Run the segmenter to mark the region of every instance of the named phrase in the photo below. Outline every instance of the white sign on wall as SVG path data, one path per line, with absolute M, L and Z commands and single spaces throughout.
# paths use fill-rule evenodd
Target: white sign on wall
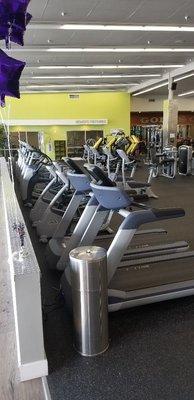
M 72 125 L 106 125 L 108 124 L 108 120 L 106 119 L 78 119 L 76 120 L 71 120 L 75 123 L 72 123 Z
M 33 120 L 26 119 L 22 120 L 14 119 L 15 120 L 5 121 L 6 124 L 8 122 L 10 126 L 42 126 L 63 125 L 70 126 L 83 125 L 107 125 L 108 123 L 108 119 L 39 119 L 31 119 Z

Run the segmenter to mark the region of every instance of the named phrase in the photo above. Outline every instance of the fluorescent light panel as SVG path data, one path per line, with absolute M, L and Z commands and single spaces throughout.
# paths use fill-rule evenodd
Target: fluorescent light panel
M 194 52 L 194 48 L 150 48 L 152 47 L 144 48 L 138 48 L 116 47 L 96 47 L 92 48 L 92 47 L 81 48 L 55 47 L 45 48 L 43 47 L 42 49 L 28 48 L 21 49 L 24 51 L 38 51 L 55 52 L 76 53 L 81 53 L 79 52 L 88 53 L 120 53 L 150 53 L 157 52 L 161 53 L 172 52 L 178 53 L 178 52 L 182 53 L 183 52 Z M 22 50 L 18 49 L 16 49 L 20 51 Z M 14 51 L 16 50 L 15 48 Z
M 62 89 L 44 89 L 40 90 L 32 89 L 27 89 L 23 88 L 25 89 L 20 90 L 20 93 L 29 93 L 33 94 L 46 93 L 61 93 L 65 91 L 66 92 L 71 93 L 75 93 L 75 90 L 76 92 L 77 93 L 88 93 L 89 88 L 76 88 L 76 90 L 74 88 Z M 120 89 L 114 88 L 109 88 L 108 91 L 123 91 L 124 93 L 125 89 L 123 88 L 118 88 Z M 98 92 L 103 92 L 107 89 L 99 88 L 98 87 Z M 91 88 L 91 91 L 96 92 L 96 90 L 95 88 Z
M 25 87 L 30 88 L 64 88 L 73 87 L 77 88 L 82 87 L 118 87 L 122 86 L 125 87 L 130 85 L 134 85 L 134 83 L 132 84 L 124 83 L 126 84 L 121 84 L 117 83 L 119 84 L 76 84 L 58 85 L 54 85 L 56 84 L 50 85 L 25 85 Z
M 189 95 L 194 94 L 194 90 L 191 91 L 179 94 L 178 97 L 181 97 Z
M 19 91 L 21 92 L 19 93 L 37 93 L 35 94 L 42 93 L 58 93 L 62 92 L 63 88 L 62 90 L 58 89 L 55 90 L 51 89 L 36 90 L 34 89 L 23 89 Z M 88 90 L 86 89 L 80 89 L 80 88 L 78 89 L 76 88 L 76 93 L 84 92 L 88 92 Z M 68 88 L 68 92 L 70 92 L 75 93 L 75 90 L 70 88 Z M 102 89 L 98 89 L 98 92 L 105 91 Z M 108 90 L 113 91 L 115 90 L 110 88 L 110 89 Z M 122 91 L 124 90 L 120 88 L 119 90 L 123 90 Z
M 133 94 L 133 96 L 137 96 L 143 94 L 154 90 L 168 85 L 168 82 L 167 82 L 153 86 L 152 87 L 141 91 L 137 93 Z
M 78 24 L 74 23 L 66 24 L 59 24 L 51 22 L 45 23 L 41 23 L 36 21 L 28 25 L 28 29 L 45 30 L 73 30 L 73 31 L 77 30 L 83 31 L 81 30 L 96 31 L 144 31 L 157 32 L 155 31 L 162 32 L 194 32 L 194 26 L 190 26 L 186 25 L 184 26 L 152 25 L 130 25 L 124 24 L 120 25 L 102 24 Z
M 176 82 L 189 78 L 189 77 L 193 77 L 194 75 L 194 73 L 190 73 L 190 74 L 185 75 L 181 77 L 174 79 L 175 83 Z
M 167 83 L 160 84 L 144 90 L 137 93 L 133 94 L 133 96 L 137 96 L 141 94 L 146 93 L 148 92 L 164 86 L 167 86 L 168 85 L 168 81 Z M 190 73 L 190 74 L 185 75 L 174 79 L 174 82 L 177 82 L 194 76 L 194 73 Z M 183 96 L 191 93 L 189 92 L 185 93 L 187 94 L 181 94 L 177 96 Z
M 27 66 L 27 68 L 44 69 L 52 70 L 53 69 L 57 70 L 58 69 L 62 70 L 65 69 L 149 69 L 172 68 L 177 68 L 185 66 L 182 64 L 166 64 L 168 65 L 162 64 L 157 65 L 159 64 L 155 65 L 99 65 L 85 66 L 81 65 L 65 66 L 58 65 L 58 66 L 38 66 L 31 67 Z
M 170 53 L 186 53 L 184 52 L 192 53 L 194 52 L 194 48 L 185 48 L 187 47 L 181 48 L 176 47 L 174 48 L 168 48 L 162 47 L 156 48 L 148 47 L 144 48 L 140 48 L 116 47 L 82 47 L 84 48 L 76 47 L 44 47 L 46 46 L 39 47 L 34 46 L 28 47 L 27 46 L 22 48 L 18 47 L 12 48 L 12 53 L 15 52 L 31 52 L 36 53 L 40 52 L 41 53 L 45 52 L 64 53 Z
M 84 30 L 105 31 L 144 31 L 157 32 L 155 31 L 162 32 L 194 32 L 194 26 L 178 26 L 156 25 L 158 26 L 150 25 L 116 25 L 84 24 L 64 24 L 58 26 L 57 29 L 68 30 Z M 49 29 L 49 25 L 48 23 L 48 28 L 46 29 Z
M 155 77 L 159 77 L 162 75 L 158 74 L 142 74 L 124 75 L 120 75 L 116 74 L 118 75 L 77 75 L 61 76 L 63 75 L 56 76 L 58 75 L 52 76 L 33 76 L 33 75 L 29 77 L 30 76 L 23 76 L 23 78 L 28 79 L 107 79 L 126 78 L 142 78 Z

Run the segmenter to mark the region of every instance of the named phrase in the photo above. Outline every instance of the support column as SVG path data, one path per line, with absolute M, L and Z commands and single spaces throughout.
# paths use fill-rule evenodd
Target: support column
M 173 82 L 172 78 L 169 78 L 168 93 L 168 99 L 163 101 L 163 146 L 165 146 L 171 144 L 175 146 L 176 146 L 177 140 L 177 136 L 178 114 L 178 107 L 177 100 L 174 99 L 174 95 Z

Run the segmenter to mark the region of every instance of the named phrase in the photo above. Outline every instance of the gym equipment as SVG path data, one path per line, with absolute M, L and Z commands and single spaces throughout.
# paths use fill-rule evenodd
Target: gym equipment
M 59 167 L 56 170 L 56 174 L 62 184 L 60 190 L 59 189 L 46 209 L 41 219 L 35 223 L 37 233 L 40 238 L 40 242 L 47 243 L 48 239 L 52 236 L 61 220 L 64 213 L 64 210 L 56 207 L 56 205 L 63 195 L 63 203 L 65 206 L 65 200 L 69 203 L 72 193 L 71 191 L 69 194 L 70 184 L 65 172 L 61 168 L 61 166 L 56 163 L 54 165 Z M 70 194 L 70 197 L 67 195 Z
M 101 208 L 104 210 L 113 210 L 118 214 L 123 216 L 123 221 L 120 225 L 114 238 L 108 249 L 107 256 L 108 281 L 109 311 L 114 311 L 139 305 L 151 303 L 174 298 L 182 297 L 193 294 L 194 286 L 194 251 L 173 253 L 162 255 L 155 254 L 154 256 L 143 257 L 132 261 L 128 260 L 126 254 L 125 261 L 123 259 L 132 239 L 140 226 L 146 223 L 176 218 L 183 217 L 185 213 L 183 209 L 174 208 L 170 209 L 142 209 L 135 211 L 128 211 L 127 209 L 131 204 L 131 199 L 126 193 L 116 186 L 100 186 L 95 183 L 91 183 L 91 188 L 95 196 L 99 203 L 98 209 L 95 213 L 84 235 L 79 243 L 79 247 L 86 245 L 86 237 L 90 239 L 89 233 L 94 235 L 94 229 L 96 221 L 98 221 L 98 212 Z M 71 282 L 69 266 L 67 262 L 61 281 L 62 289 L 68 305 L 71 305 Z
M 183 145 L 179 147 L 178 152 L 178 173 L 181 175 L 188 175 L 192 174 L 192 148 L 191 146 Z
M 89 174 L 85 175 L 78 164 L 78 160 L 82 163 L 84 161 L 80 159 L 75 159 L 66 158 L 65 161 L 71 170 L 67 172 L 67 177 L 75 191 L 71 200 L 68 205 L 60 222 L 52 237 L 49 241 L 46 251 L 46 256 L 49 268 L 55 269 L 57 261 L 59 260 L 63 253 L 64 249 L 66 254 L 75 247 L 75 243 L 81 238 L 88 225 L 89 224 L 98 205 L 94 195 L 91 195 L 91 190 L 90 186 L 91 178 Z M 66 237 L 67 230 L 82 201 L 85 200 L 85 207 L 71 237 L 70 236 Z M 106 232 L 109 238 L 113 231 L 110 226 L 112 216 L 112 212 L 107 212 L 100 227 L 102 238 L 107 237 L 104 233 Z M 106 176 L 105 179 L 109 184 L 114 185 Z
M 69 226 L 73 218 L 81 203 L 86 197 L 87 194 L 91 191 L 90 184 L 90 179 L 83 174 L 81 174 L 79 168 L 74 174 L 70 171 L 67 172 L 67 177 L 75 190 L 73 195 L 64 213 L 62 218 L 55 231 L 47 246 L 46 251 L 46 256 L 49 268 L 55 268 L 57 262 L 60 258 L 66 245 L 66 241 L 69 243 L 71 239 L 65 237 Z M 80 216 L 82 230 L 84 231 L 87 227 L 93 214 L 93 207 L 95 210 L 95 205 L 93 199 L 88 197 L 88 202 L 86 202 L 85 210 L 83 212 L 81 218 Z M 73 249 L 73 245 L 69 244 Z M 71 162 L 69 158 L 69 163 Z
M 69 251 L 79 245 L 89 245 L 94 243 L 101 228 L 110 212 L 123 218 L 115 235 L 100 235 L 97 242 L 103 241 L 104 246 L 107 242 L 108 277 L 109 311 L 120 309 L 176 297 L 190 295 L 194 289 L 194 269 L 193 265 L 194 252 L 186 251 L 189 245 L 185 242 L 180 242 L 161 245 L 145 245 L 131 246 L 133 236 L 143 235 L 155 230 L 142 230 L 138 231 L 138 227 L 145 223 L 180 217 L 184 215 L 184 211 L 179 209 L 156 210 L 134 202 L 132 197 L 130 196 L 107 177 L 102 170 L 95 166 L 87 166 L 87 170 L 83 166 L 83 161 L 68 160 L 73 170 L 79 173 L 69 171 L 67 179 L 75 180 L 78 186 L 80 176 L 84 176 L 88 186 L 88 191 L 93 192 L 70 238 L 66 237 L 63 242 L 63 253 L 57 265 L 58 269 L 65 270 L 62 277 L 61 284 L 67 300 L 71 301 L 69 271 Z M 83 228 L 82 223 L 86 216 L 87 222 Z M 96 181 L 91 183 L 91 175 Z
M 87 160 L 88 164 L 93 157 L 93 154 L 92 149 L 95 145 L 97 142 L 95 143 L 94 139 L 87 139 L 87 140 L 83 147 L 84 147 L 84 150 L 83 159 Z
M 169 145 L 164 147 L 162 153 L 158 153 L 152 154 L 152 158 L 150 167 L 151 169 L 151 176 L 154 177 L 163 176 L 170 179 L 174 179 L 176 175 L 177 169 L 177 148 Z
M 117 179 L 117 176 L 119 172 L 120 167 L 120 163 L 118 161 L 118 157 L 115 157 L 112 153 L 109 147 L 107 146 L 103 146 L 102 150 L 104 154 L 106 157 L 106 170 L 109 178 L 114 181 Z
M 99 138 L 93 146 L 94 149 L 98 149 L 102 143 L 103 142 L 103 138 L 101 138 L 103 137 Z
M 127 155 L 133 155 L 138 147 L 140 141 L 137 136 L 133 135 L 131 135 L 130 138 L 131 143 L 126 152 Z
M 70 251 L 77 246 L 92 245 L 96 239 L 98 241 L 103 240 L 103 245 L 105 245 L 105 239 L 108 239 L 108 241 L 114 237 L 115 235 L 97 236 L 108 215 L 111 210 L 114 211 L 110 206 L 109 209 L 100 206 L 99 202 L 94 193 L 93 194 L 77 224 L 70 238 L 64 238 L 57 242 L 52 242 L 52 248 L 50 245 L 50 249 L 55 257 L 54 259 L 49 252 L 49 254 L 47 258 L 48 264 L 51 268 L 56 268 L 60 270 L 64 270 L 68 261 Z M 88 176 L 88 172 L 102 187 L 115 187 L 115 185 L 103 172 L 99 167 L 89 165 L 86 170 L 81 163 L 81 160 L 69 160 L 74 171 L 79 172 L 75 174 L 72 171 L 68 176 L 71 181 L 71 175 L 75 175 L 75 179 L 79 179 L 83 170 L 83 175 Z M 151 251 L 158 254 L 162 251 L 166 250 L 167 252 L 185 250 L 189 245 L 185 242 L 180 242 L 169 245 L 165 245 L 161 248 L 151 248 L 147 247 L 146 251 Z M 147 207 L 133 201 L 133 198 L 128 196 L 125 191 L 124 193 L 128 200 L 127 206 L 134 206 L 147 209 Z M 161 233 L 161 231 L 146 230 L 136 233 L 142 235 L 156 233 Z M 117 197 L 117 207 L 119 207 L 120 196 Z M 52 262 L 58 259 L 60 254 L 60 258 L 56 265 Z M 141 251 L 145 252 L 145 247 L 143 246 Z M 131 249 L 126 252 L 130 255 Z M 112 200 L 110 192 L 110 201 Z
M 23 202 L 27 204 L 25 205 L 31 206 L 32 204 L 32 193 L 34 188 L 36 184 L 42 182 L 44 183 L 48 181 L 48 177 L 44 176 L 43 172 L 42 167 L 51 166 L 52 164 L 52 160 L 45 154 L 37 150 L 29 150 L 29 153 L 26 160 L 23 165 L 21 171 L 20 178 L 21 194 Z
M 49 201 L 50 202 L 46 196 L 49 192 L 52 187 L 56 184 L 57 184 L 57 177 L 56 170 L 54 164 L 50 165 L 52 166 L 46 166 L 46 168 L 50 174 L 52 178 L 48 183 L 38 198 L 33 208 L 31 209 L 30 214 L 30 219 L 32 222 L 34 227 L 36 225 L 37 221 L 39 221 L 42 217 L 45 211 L 48 206 Z
M 88 163 L 92 162 L 97 165 L 98 159 L 100 163 L 100 161 L 104 161 L 104 158 L 102 154 L 100 154 L 100 147 L 104 141 L 104 140 L 101 136 L 95 143 L 93 139 L 88 139 L 84 146 L 84 153 L 83 158 L 87 160 Z
M 27 146 L 32 150 L 33 148 L 25 143 L 26 142 L 20 141 L 19 142 L 19 147 L 17 151 L 17 155 L 18 155 L 17 159 L 15 163 L 15 173 L 18 180 L 19 180 L 20 174 L 23 167 L 25 161 L 25 157 L 26 157 L 28 152 L 27 150 Z
M 141 198 L 146 198 L 146 196 L 149 198 L 158 198 L 158 196 L 154 194 L 152 190 L 151 189 L 151 174 L 149 174 L 149 180 L 147 183 L 134 181 L 132 179 L 135 173 L 136 167 L 136 162 L 133 158 L 132 161 L 123 150 L 119 149 L 117 152 L 119 156 L 122 160 L 122 173 L 123 189 L 133 189 L 137 192 L 137 196 L 141 196 Z M 129 178 L 126 182 L 126 172 L 125 174 L 126 167 L 131 167 L 131 173 Z

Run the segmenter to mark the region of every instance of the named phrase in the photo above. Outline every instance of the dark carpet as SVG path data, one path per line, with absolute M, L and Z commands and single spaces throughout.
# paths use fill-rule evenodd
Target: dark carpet
M 110 346 L 108 351 L 102 355 L 94 358 L 83 358 L 73 348 L 73 332 L 71 318 L 67 312 L 59 291 L 60 274 L 47 270 L 44 255 L 44 246 L 38 242 L 35 232 L 28 224 L 32 240 L 42 272 L 42 292 L 44 316 L 44 332 L 46 352 L 49 364 L 49 371 L 48 382 L 51 394 L 52 400 L 118 400 L 194 400 L 194 298 L 192 297 L 155 304 L 119 312 L 109 315 L 109 330 Z M 194 177 L 184 177 L 178 176 L 174 181 L 163 178 L 155 179 L 152 186 L 159 199 L 149 201 L 153 207 L 184 207 L 187 216 L 176 220 L 162 221 L 156 226 L 167 228 L 169 240 L 188 240 L 194 250 Z M 24 216 L 28 222 L 28 211 L 24 208 Z M 142 179 L 142 174 L 139 170 L 137 177 Z M 158 242 L 159 238 L 153 238 L 153 242 Z M 163 241 L 163 235 L 159 240 Z

